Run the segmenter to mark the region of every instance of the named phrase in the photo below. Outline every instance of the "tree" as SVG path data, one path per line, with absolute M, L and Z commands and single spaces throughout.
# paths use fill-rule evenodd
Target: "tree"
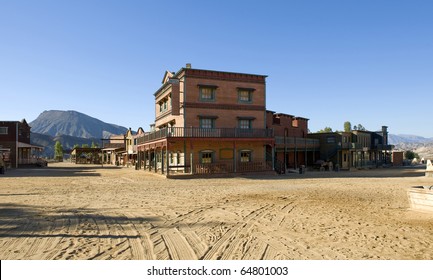
M 333 132 L 332 128 L 328 127 L 325 127 L 325 128 L 318 131 L 317 133 L 328 133 Z
M 352 128 L 351 123 L 348 121 L 347 120 L 344 124 L 344 132 L 350 132 Z
M 353 129 L 355 130 L 366 131 L 366 128 L 361 124 L 356 125 L 358 126 L 355 125 Z
M 419 158 L 419 155 L 416 153 L 412 151 L 408 151 L 410 150 L 406 151 L 405 151 L 404 155 L 406 159 L 411 160 L 413 160 L 415 158 Z
M 80 147 L 79 144 L 75 144 L 73 147 L 73 149 L 79 148 Z
M 93 141 L 92 140 L 91 148 L 97 148 L 100 146 L 98 144 Z
M 89 148 L 89 145 L 87 144 L 82 144 L 82 148 Z
M 60 141 L 56 141 L 54 148 L 54 158 L 59 161 L 62 161 L 63 159 L 63 149 L 62 145 Z

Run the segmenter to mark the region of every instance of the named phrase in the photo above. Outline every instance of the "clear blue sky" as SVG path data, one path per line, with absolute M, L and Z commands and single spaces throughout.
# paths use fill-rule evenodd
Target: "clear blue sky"
M 379 130 L 382 125 L 387 125 L 392 134 L 412 134 L 433 138 L 433 1 L 328 0 L 246 1 L 183 1 L 45 0 L 0 0 L 0 120 L 33 120 L 44 110 L 76 110 L 105 121 L 136 129 L 141 126 L 147 131 L 154 118 L 154 93 L 160 86 L 165 70 L 176 71 L 190 62 L 194 68 L 267 75 L 267 109 L 308 118 L 310 130 L 314 132 L 326 126 L 341 130 L 345 121 L 351 121 L 352 125 L 360 123 L 369 130 Z

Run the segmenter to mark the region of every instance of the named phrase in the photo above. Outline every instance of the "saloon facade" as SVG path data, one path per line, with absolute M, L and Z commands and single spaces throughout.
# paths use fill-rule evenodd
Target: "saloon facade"
M 138 167 L 168 175 L 176 173 L 202 174 L 211 173 L 230 173 L 268 171 L 277 171 L 282 172 L 291 167 L 295 168 L 300 164 L 306 164 L 319 154 L 319 141 L 315 139 L 307 139 L 308 119 L 281 114 L 266 110 L 266 76 L 262 75 L 226 72 L 191 68 L 190 64 L 175 73 L 167 71 L 164 76 L 161 87 L 154 93 L 155 103 L 155 123 L 151 125 L 151 131 L 136 138 Z

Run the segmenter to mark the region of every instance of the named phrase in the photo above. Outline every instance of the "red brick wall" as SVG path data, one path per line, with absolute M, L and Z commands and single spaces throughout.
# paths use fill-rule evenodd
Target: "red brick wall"
M 287 130 L 287 137 L 294 137 L 307 138 L 308 130 L 308 120 L 303 118 L 297 118 L 293 116 L 285 114 L 276 114 L 270 111 L 267 111 L 267 127 L 274 129 L 274 136 L 285 136 Z
M 231 128 L 238 127 L 238 117 L 251 117 L 255 119 L 252 122 L 252 128 L 265 128 L 265 83 L 259 83 L 244 82 L 239 80 L 228 80 L 215 77 L 211 78 L 193 77 L 186 76 L 185 92 L 186 102 L 185 114 L 186 126 L 199 127 L 199 116 L 216 116 L 215 128 Z M 199 85 L 209 85 L 216 86 L 215 95 L 215 101 L 200 101 L 200 94 Z M 252 93 L 252 103 L 242 103 L 238 101 L 238 88 L 246 88 L 255 89 Z

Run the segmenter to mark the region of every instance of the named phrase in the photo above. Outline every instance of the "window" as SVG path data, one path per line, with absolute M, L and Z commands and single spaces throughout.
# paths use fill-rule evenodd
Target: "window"
M 239 122 L 239 128 L 242 129 L 251 129 L 252 125 L 252 120 L 248 119 L 240 119 Z
M 244 89 L 239 89 L 238 92 L 238 101 L 244 103 L 248 103 L 252 102 L 252 90 Z
M 0 135 L 7 135 L 8 133 L 8 127 L 0 127 Z
M 202 151 L 200 154 L 200 159 L 202 164 L 212 163 L 213 161 L 213 151 Z
M 159 112 L 163 112 L 167 111 L 169 103 L 169 99 L 167 98 L 163 98 L 165 99 L 161 100 L 158 102 L 159 106 Z
M 335 143 L 336 141 L 335 136 L 328 136 L 326 139 L 326 143 Z
M 215 128 L 215 119 L 213 118 L 200 118 L 200 128 L 205 129 L 210 129 Z
M 200 90 L 200 100 L 203 101 L 215 101 L 215 91 L 216 87 L 200 87 L 199 92 Z
M 241 151 L 240 154 L 240 161 L 243 162 L 251 162 L 252 156 L 252 155 L 251 151 Z

